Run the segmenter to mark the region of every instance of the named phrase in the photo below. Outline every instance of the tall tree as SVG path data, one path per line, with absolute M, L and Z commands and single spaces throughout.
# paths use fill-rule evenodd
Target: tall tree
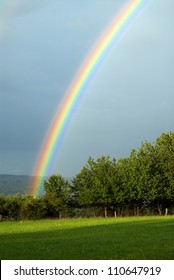
M 70 183 L 64 178 L 60 175 L 59 175 L 54 174 L 50 176 L 48 180 L 44 182 L 44 187 L 45 193 L 44 198 L 47 204 L 49 204 L 50 208 L 50 214 L 54 215 L 53 216 L 61 218 L 62 214 L 62 212 L 66 209 L 70 196 Z
M 113 175 L 114 177 L 114 167 L 113 163 L 108 156 L 103 156 L 95 160 L 90 157 L 89 158 L 86 165 L 81 171 L 73 180 L 73 183 L 75 187 L 75 197 L 78 205 L 83 206 L 92 206 L 103 207 L 105 215 L 107 217 L 107 208 L 113 204 L 113 189 L 112 185 L 114 184 Z
M 157 168 L 157 173 L 156 175 L 158 179 L 158 208 L 160 215 L 165 207 L 167 213 L 168 206 L 169 207 L 174 201 L 174 135 L 173 131 L 168 133 L 162 133 L 160 137 L 157 138 L 154 144 L 155 156 Z

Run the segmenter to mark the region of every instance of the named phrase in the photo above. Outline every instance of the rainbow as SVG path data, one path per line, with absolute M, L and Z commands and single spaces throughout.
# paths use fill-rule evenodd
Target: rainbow
M 34 178 L 29 189 L 29 193 L 34 196 L 38 196 L 40 192 L 42 186 L 43 180 L 43 176 L 48 176 L 49 171 L 54 158 L 57 153 L 57 150 L 60 145 L 61 139 L 72 116 L 73 111 L 77 105 L 79 100 L 96 71 L 97 69 L 111 49 L 115 43 L 122 35 L 133 20 L 139 13 L 142 9 L 144 5 L 147 0 L 132 0 L 128 1 L 121 11 L 115 18 L 111 24 L 106 30 L 88 56 L 74 79 L 61 103 L 58 109 L 47 134 L 44 141 L 38 158 L 33 172 Z

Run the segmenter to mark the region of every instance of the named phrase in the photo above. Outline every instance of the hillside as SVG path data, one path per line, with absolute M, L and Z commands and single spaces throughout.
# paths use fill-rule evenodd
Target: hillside
M 19 193 L 20 194 L 25 194 L 28 192 L 30 183 L 33 177 L 32 176 L 24 175 L 14 175 L 4 174 L 0 174 L 0 194 L 7 195 L 11 195 Z M 71 182 L 71 178 L 64 178 L 67 180 L 70 182 Z M 42 195 L 44 191 L 42 189 L 41 195 Z M 46 180 L 46 177 L 45 178 Z
M 26 194 L 28 191 L 29 185 L 31 181 L 32 177 L 31 176 L 23 175 L 7 175 L 4 174 L 0 175 L 0 194 L 6 195 L 13 194 L 11 195 L 18 193 L 22 194 Z

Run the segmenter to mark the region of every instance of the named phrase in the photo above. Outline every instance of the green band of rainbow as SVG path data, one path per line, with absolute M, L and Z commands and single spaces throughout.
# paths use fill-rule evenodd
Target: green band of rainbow
M 96 70 L 98 66 L 103 60 L 109 50 L 122 33 L 129 25 L 129 24 L 137 14 L 141 11 L 143 6 L 147 0 L 130 0 L 127 4 L 117 16 L 110 26 L 104 33 L 90 54 L 85 61 L 78 74 L 77 74 L 59 107 L 52 123 L 42 146 L 40 154 L 37 160 L 36 165 L 33 172 L 34 175 L 38 175 L 33 179 L 29 192 L 30 194 L 35 196 L 39 195 L 42 184 L 42 176 L 48 176 L 49 171 L 54 158 L 57 153 L 57 149 L 60 145 L 60 141 L 70 119 L 71 119 L 72 113 L 81 95 L 83 94 L 86 87 Z

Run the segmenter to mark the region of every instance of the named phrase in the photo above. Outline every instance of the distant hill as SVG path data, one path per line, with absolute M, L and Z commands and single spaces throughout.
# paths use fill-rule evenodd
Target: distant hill
M 12 195 L 18 193 L 22 194 L 26 194 L 28 191 L 30 183 L 32 179 L 32 176 L 22 175 L 10 175 L 0 174 L 0 194 L 7 195 Z
M 28 193 L 30 183 L 33 177 L 32 176 L 22 175 L 14 175 L 0 174 L 0 194 L 7 195 L 13 195 L 18 193 L 20 194 L 24 194 Z M 71 182 L 71 178 L 64 178 L 67 180 L 70 182 Z M 43 194 L 43 190 L 42 193 L 40 194 Z

